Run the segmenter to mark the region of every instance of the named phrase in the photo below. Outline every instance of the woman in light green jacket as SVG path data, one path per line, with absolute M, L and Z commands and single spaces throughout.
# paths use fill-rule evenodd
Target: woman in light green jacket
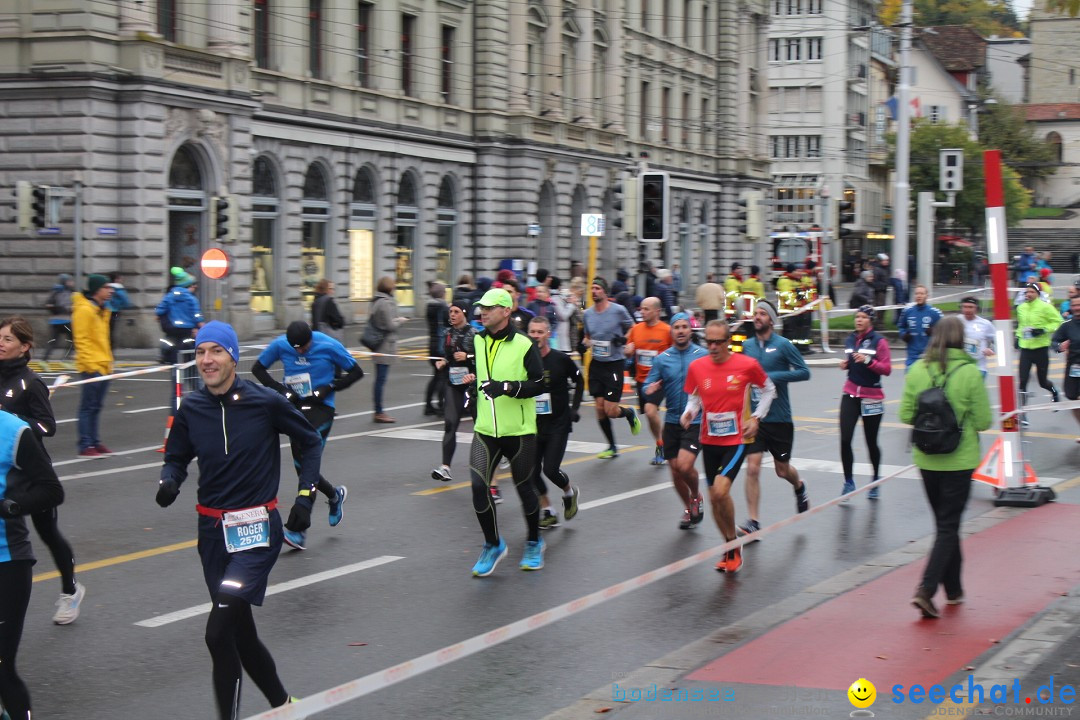
M 924 357 L 908 369 L 899 412 L 899 419 L 906 424 L 914 424 L 920 393 L 945 380 L 944 391 L 961 427 L 961 439 L 954 452 L 943 454 L 927 454 L 912 446 L 913 461 L 919 468 L 936 524 L 936 536 L 923 576 L 912 602 L 927 619 L 940 616 L 932 600 L 940 584 L 944 586 L 947 604 L 954 605 L 963 602 L 959 524 L 970 493 L 971 477 L 981 459 L 978 432 L 989 428 L 992 420 L 989 401 L 977 363 L 964 349 L 964 327 L 961 319 L 950 317 L 937 324 Z

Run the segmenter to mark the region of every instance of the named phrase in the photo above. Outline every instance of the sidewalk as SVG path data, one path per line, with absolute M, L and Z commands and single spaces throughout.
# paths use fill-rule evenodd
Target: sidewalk
M 686 720 L 708 716 L 748 718 L 789 717 L 847 717 L 853 710 L 846 689 L 862 677 L 876 685 L 877 699 L 869 709 L 879 717 L 922 719 L 933 716 L 996 715 L 1065 714 L 1061 686 L 1080 684 L 1080 648 L 1072 641 L 1080 632 L 1080 598 L 1071 596 L 1080 588 L 1080 536 L 1064 531 L 1080 522 L 1080 505 L 1052 504 L 1030 511 L 1001 507 L 965 523 L 965 605 L 940 607 L 942 618 L 922 621 L 908 600 L 921 574 L 931 536 L 821 583 L 711 634 L 597 690 L 544 720 L 584 720 L 602 714 L 626 720 Z M 942 703 L 918 702 L 918 686 L 927 689 L 939 684 L 947 691 L 956 683 L 964 687 Z M 1037 690 L 1054 676 L 1055 704 L 1040 705 Z M 983 687 L 982 705 L 968 703 L 968 684 Z M 1005 691 L 990 693 L 995 685 L 1007 686 Z M 740 576 L 717 581 L 740 582 Z

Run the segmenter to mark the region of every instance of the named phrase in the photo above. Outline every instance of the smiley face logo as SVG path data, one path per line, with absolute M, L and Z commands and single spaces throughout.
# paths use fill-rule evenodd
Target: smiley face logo
M 851 685 L 848 689 L 848 696 L 849 700 L 853 706 L 860 709 L 864 709 L 870 707 L 876 699 L 876 688 L 872 683 L 864 678 L 860 678 Z

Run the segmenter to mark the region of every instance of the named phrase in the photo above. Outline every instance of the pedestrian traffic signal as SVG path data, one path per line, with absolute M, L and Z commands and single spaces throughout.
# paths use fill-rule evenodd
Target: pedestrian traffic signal
M 836 218 L 836 238 L 843 238 L 853 235 L 853 230 L 849 226 L 855 222 L 855 216 L 853 211 L 854 205 L 851 201 L 836 201 L 836 207 L 837 211 Z
M 232 241 L 236 239 L 237 231 L 237 210 L 234 196 L 224 195 L 212 198 L 212 212 L 214 219 L 214 237 L 223 241 Z
M 26 181 L 17 181 L 15 190 L 16 200 L 16 221 L 18 230 L 23 231 L 28 230 L 31 224 L 32 206 L 32 186 L 30 182 Z
M 668 238 L 669 177 L 666 172 L 646 172 L 641 175 L 640 194 L 640 220 L 639 239 L 644 242 L 665 242 Z
M 763 193 L 759 191 L 748 191 L 737 202 L 740 209 L 737 214 L 738 220 L 737 231 L 749 241 L 756 241 L 764 239 L 764 211 L 762 203 Z
M 32 222 L 38 229 L 42 229 L 47 226 L 46 217 L 49 200 L 49 186 L 45 185 L 38 185 L 33 187 L 31 205 Z
M 940 149 L 939 154 L 939 189 L 944 192 L 960 192 L 963 188 L 963 149 Z
M 638 188 L 637 179 L 631 176 L 627 180 L 618 182 L 613 188 L 613 201 L 612 206 L 614 210 L 612 224 L 623 231 L 628 235 L 635 235 L 638 230 L 638 221 L 637 217 L 638 205 Z

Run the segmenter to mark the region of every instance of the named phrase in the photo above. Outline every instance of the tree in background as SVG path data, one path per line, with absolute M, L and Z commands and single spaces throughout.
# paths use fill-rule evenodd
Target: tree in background
M 1054 12 L 1067 13 L 1074 17 L 1080 14 L 1080 0 L 1046 0 L 1046 10 L 1049 12 Z
M 985 191 L 983 179 L 983 146 L 970 139 L 968 128 L 963 125 L 931 124 L 924 119 L 915 119 L 912 124 L 910 148 L 910 177 L 913 206 L 918 192 L 935 191 L 938 199 L 944 199 L 939 191 L 939 150 L 943 148 L 959 148 L 964 150 L 964 189 L 956 196 L 956 207 L 938 209 L 938 217 L 942 219 L 951 216 L 956 226 L 982 231 L 985 223 Z M 1030 206 L 1030 192 L 1022 184 L 1016 171 L 1005 164 L 1003 172 L 1007 226 L 1016 226 Z M 895 135 L 889 138 L 894 161 Z
M 1051 145 L 1035 135 L 1035 128 L 1026 121 L 1023 109 L 1008 103 L 995 96 L 996 104 L 985 104 L 978 118 L 979 140 L 984 147 L 1001 150 L 1003 162 L 1016 171 L 1026 187 L 1030 188 L 1035 180 L 1044 178 L 1056 172 L 1058 165 L 1055 152 Z
M 914 23 L 920 27 L 951 25 L 969 25 L 985 38 L 995 34 L 1001 37 L 1022 37 L 1021 23 L 1007 0 L 914 0 Z M 879 9 L 879 21 L 886 26 L 891 26 L 899 22 L 903 0 L 883 0 Z M 1080 6 L 1080 0 L 1050 0 L 1050 2 L 1071 2 Z

